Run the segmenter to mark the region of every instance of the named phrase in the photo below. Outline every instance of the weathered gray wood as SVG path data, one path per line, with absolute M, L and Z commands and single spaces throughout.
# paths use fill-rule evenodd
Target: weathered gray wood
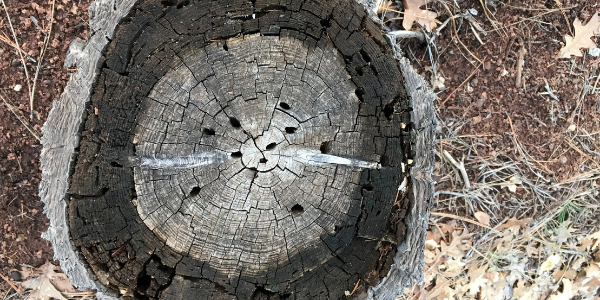
M 86 151 L 86 144 L 80 144 L 78 133 L 86 119 L 84 111 L 89 100 L 91 88 L 103 60 L 101 53 L 108 41 L 106 37 L 112 38 L 115 27 L 120 19 L 129 13 L 134 1 L 125 1 L 118 3 L 111 1 L 96 1 L 90 9 L 91 38 L 89 44 L 77 43 L 72 46 L 67 62 L 78 66 L 78 70 L 69 83 L 60 101 L 55 103 L 44 129 L 42 164 L 44 169 L 40 195 L 46 204 L 46 212 L 51 221 L 51 226 L 44 236 L 52 242 L 55 248 L 55 256 L 76 287 L 99 289 L 99 298 L 111 299 L 115 295 L 104 288 L 102 284 L 112 284 L 111 273 L 97 268 L 92 272 L 88 271 L 86 264 L 81 262 L 82 257 L 69 239 L 66 206 L 68 190 L 68 178 L 74 153 Z M 404 222 L 409 229 L 399 246 L 392 266 L 387 276 L 377 286 L 370 289 L 365 297 L 377 299 L 392 299 L 401 294 L 404 287 L 422 279 L 423 251 L 429 206 L 432 198 L 433 185 L 430 176 L 433 165 L 433 137 L 435 130 L 435 121 L 431 107 L 433 97 L 423 80 L 416 75 L 406 60 L 400 60 L 400 66 L 406 79 L 407 91 L 412 98 L 414 126 L 410 126 L 413 136 L 414 163 L 410 171 L 413 185 L 407 205 L 408 211 Z M 146 160 L 147 164 L 163 165 L 203 163 L 207 157 L 189 156 L 186 150 L 176 149 L 168 150 L 167 160 L 174 155 L 188 157 L 177 162 L 163 161 L 158 162 L 154 152 L 150 148 L 147 153 L 140 153 L 139 158 L 149 157 L 156 160 Z M 340 161 L 345 157 L 316 153 L 296 157 L 296 161 L 306 164 Z M 175 292 L 179 289 L 189 287 L 191 293 L 196 287 L 177 274 L 171 286 L 163 292 L 166 298 L 183 297 Z M 115 244 L 112 249 L 116 253 L 136 253 L 131 244 Z M 93 192 L 94 186 L 80 186 L 70 192 L 78 195 Z M 369 158 L 362 161 L 349 161 L 346 165 L 354 168 L 368 165 Z M 285 126 L 279 131 L 294 131 L 294 136 L 302 135 L 301 131 L 295 132 L 301 126 Z M 147 274 L 153 273 L 151 266 L 155 259 L 148 256 L 150 262 L 142 266 Z M 261 135 L 258 129 L 241 126 L 253 136 Z M 169 245 L 180 250 L 191 245 L 184 242 Z M 137 190 L 143 190 L 144 180 L 136 180 Z M 246 161 L 247 165 L 256 164 L 256 169 L 262 166 L 259 157 L 258 162 Z M 129 155 L 131 164 L 139 163 L 135 156 Z M 215 128 L 206 128 L 205 134 L 214 134 Z M 279 159 L 291 159 L 289 155 L 279 153 Z M 163 230 L 164 240 L 168 241 L 169 230 Z M 138 166 L 138 175 L 142 177 L 145 169 Z M 88 250 L 84 250 L 85 256 L 94 256 Z M 180 258 L 178 269 L 186 264 Z M 156 264 L 171 264 L 163 259 Z M 254 120 L 251 124 L 261 124 L 261 120 Z M 170 276 L 157 273 L 152 277 Z M 136 204 L 140 212 L 139 199 L 135 199 Z M 114 78 L 118 83 L 119 74 L 114 74 Z M 294 205 L 290 202 L 288 210 L 292 210 Z M 194 193 L 192 185 L 187 193 Z M 249 115 L 239 119 L 253 118 Z M 144 225 L 154 226 L 150 221 Z M 227 45 L 233 50 L 235 45 Z
M 414 138 L 412 146 L 414 153 L 413 164 L 410 171 L 411 185 L 409 189 L 409 210 L 405 219 L 406 226 L 411 229 L 402 243 L 398 245 L 398 251 L 388 276 L 376 287 L 370 290 L 369 296 L 375 299 L 395 299 L 403 294 L 404 288 L 412 287 L 413 283 L 419 283 L 423 282 L 424 250 L 429 218 L 429 211 L 433 204 L 434 182 L 431 177 L 435 164 L 435 135 L 437 123 L 434 113 L 433 104 L 435 97 L 428 84 L 421 75 L 417 74 L 406 58 L 398 56 L 398 60 L 406 82 L 406 89 L 412 101 L 413 112 L 411 118 L 413 123 L 411 134 Z
M 42 139 L 43 149 L 41 156 L 42 174 L 42 181 L 39 188 L 40 197 L 45 204 L 44 210 L 50 221 L 49 230 L 42 236 L 52 242 L 54 253 L 54 258 L 59 261 L 62 269 L 69 277 L 74 286 L 81 288 L 98 289 L 98 299 L 112 299 L 114 294 L 106 290 L 103 286 L 96 283 L 96 278 L 84 265 L 80 260 L 80 256 L 71 244 L 68 231 L 66 203 L 67 199 L 68 181 L 75 149 L 79 146 L 80 129 L 84 120 L 84 110 L 89 100 L 93 82 L 97 76 L 99 65 L 102 61 L 102 51 L 112 37 L 117 24 L 129 11 L 135 0 L 98 0 L 90 5 L 89 12 L 90 35 L 87 43 L 81 41 L 73 42 L 66 61 L 70 65 L 77 65 L 78 72 L 74 73 L 68 83 L 59 101 L 55 101 L 48 118 L 42 129 L 43 135 Z

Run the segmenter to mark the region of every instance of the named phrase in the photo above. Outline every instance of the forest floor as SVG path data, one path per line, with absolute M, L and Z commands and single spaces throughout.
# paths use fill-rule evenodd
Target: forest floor
M 579 20 L 585 25 L 600 9 L 598 1 L 556 0 L 551 1 L 435 0 L 426 5 L 438 29 L 412 28 L 426 37 L 423 42 L 416 38 L 397 39 L 404 54 L 424 77 L 431 82 L 437 94 L 435 104 L 438 121 L 435 170 L 436 192 L 427 240 L 425 282 L 405 291 L 404 299 L 599 299 L 600 265 L 598 214 L 600 175 L 600 59 L 583 48 L 583 57 L 558 58 L 569 34 L 577 36 L 587 29 L 577 25 Z M 20 298 L 11 285 L 23 292 L 15 280 L 21 274 L 12 271 L 23 265 L 37 267 L 52 260 L 53 252 L 50 243 L 39 237 L 48 225 L 38 193 L 41 171 L 39 163 L 41 127 L 55 99 L 59 97 L 72 71 L 63 66 L 69 43 L 76 38 L 86 39 L 88 33 L 87 8 L 91 0 L 5 0 L 0 16 L 0 273 L 0 299 Z M 405 7 L 403 2 L 383 1 L 379 13 L 386 31 L 401 31 Z M 25 55 L 19 57 L 14 36 Z M 405 0 L 408 6 L 420 0 Z M 596 36 L 589 41 L 600 41 Z

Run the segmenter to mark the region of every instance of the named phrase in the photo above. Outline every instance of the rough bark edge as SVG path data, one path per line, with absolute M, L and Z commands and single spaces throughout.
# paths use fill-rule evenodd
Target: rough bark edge
M 72 75 L 61 96 L 60 100 L 54 102 L 48 118 L 42 129 L 43 136 L 42 141 L 43 149 L 41 154 L 42 178 L 39 188 L 39 195 L 45 206 L 44 211 L 50 221 L 50 225 L 47 231 L 41 236 L 51 242 L 54 249 L 54 259 L 58 260 L 63 271 L 70 279 L 74 286 L 81 289 L 87 288 L 98 290 L 97 298 L 101 300 L 113 300 L 116 295 L 97 282 L 94 275 L 81 261 L 81 256 L 71 245 L 67 219 L 67 194 L 71 165 L 74 159 L 75 151 L 79 144 L 79 131 L 84 121 L 84 111 L 89 100 L 93 85 L 98 73 L 99 67 L 103 61 L 102 52 L 112 37 L 118 23 L 130 10 L 136 0 L 97 0 L 90 5 L 89 12 L 90 35 L 87 42 L 78 40 L 71 43 L 65 64 L 70 66 L 77 65 L 78 71 Z
M 52 243 L 55 253 L 54 258 L 59 261 L 62 269 L 69 277 L 73 285 L 79 288 L 98 289 L 97 298 L 101 300 L 112 300 L 119 296 L 112 293 L 101 284 L 96 284 L 96 277 L 80 260 L 81 256 L 72 247 L 69 236 L 66 211 L 68 182 L 68 178 L 76 149 L 79 145 L 79 130 L 84 121 L 83 113 L 89 100 L 93 84 L 98 74 L 99 64 L 103 61 L 102 52 L 112 36 L 120 20 L 128 14 L 136 0 L 97 0 L 89 7 L 90 19 L 90 37 L 87 43 L 83 41 L 74 41 L 70 46 L 65 65 L 77 65 L 78 72 L 72 75 L 59 101 L 54 102 L 47 121 L 42 129 L 43 135 L 42 140 L 43 148 L 41 156 L 42 180 L 39 189 L 40 196 L 45 205 L 44 211 L 50 220 L 50 228 L 42 236 Z M 424 266 L 424 243 L 434 187 L 430 176 L 434 166 L 434 144 L 436 123 L 432 105 L 434 96 L 424 79 L 416 73 L 406 58 L 401 57 L 400 53 L 396 48 L 396 57 L 406 81 L 407 94 L 412 98 L 415 142 L 413 149 L 416 153 L 411 171 L 412 187 L 410 191 L 411 206 L 405 221 L 407 226 L 412 229 L 400 245 L 390 271 L 380 284 L 369 289 L 368 299 L 394 299 L 402 295 L 404 288 L 423 280 L 422 270 Z M 379 21 L 374 11 L 377 0 L 355 0 L 363 5 L 369 14 L 375 21 Z
M 412 104 L 413 111 L 411 117 L 413 124 L 411 135 L 411 145 L 415 155 L 410 173 L 411 183 L 408 196 L 410 201 L 408 212 L 404 221 L 408 229 L 404 241 L 398 245 L 397 253 L 388 275 L 384 278 L 380 284 L 369 289 L 368 299 L 383 300 L 392 300 L 402 296 L 405 288 L 412 287 L 414 282 L 423 283 L 424 253 L 426 234 L 429 217 L 429 210 L 433 203 L 434 183 L 431 177 L 435 164 L 435 132 L 437 124 L 433 108 L 433 102 L 435 96 L 422 76 L 416 73 L 408 60 L 400 55 L 400 50 L 396 45 L 392 45 L 405 80 L 406 90 Z

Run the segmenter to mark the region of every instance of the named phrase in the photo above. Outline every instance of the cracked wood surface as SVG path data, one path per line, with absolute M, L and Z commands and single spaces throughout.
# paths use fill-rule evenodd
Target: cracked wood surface
M 339 299 L 361 282 L 352 298 L 392 299 L 421 276 L 422 250 L 432 187 L 429 177 L 431 142 L 431 100 L 422 80 L 395 59 L 379 30 L 355 1 L 302 2 L 256 1 L 146 1 L 113 3 L 98 0 L 91 8 L 92 35 L 89 44 L 76 43 L 68 60 L 79 68 L 44 126 L 43 178 L 40 192 L 52 224 L 46 236 L 54 243 L 57 258 L 76 286 L 98 288 L 100 298 L 192 299 Z M 407 198 L 395 204 L 397 187 L 404 176 L 401 165 L 411 156 L 417 164 L 410 172 L 416 188 Z M 415 104 L 411 104 L 399 66 L 410 75 L 408 90 Z M 422 150 L 423 154 L 411 153 L 411 146 Z M 114 36 L 112 30 L 123 16 Z

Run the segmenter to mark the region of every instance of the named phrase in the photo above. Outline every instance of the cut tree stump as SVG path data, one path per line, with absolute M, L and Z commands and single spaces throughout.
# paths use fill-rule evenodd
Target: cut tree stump
M 395 299 L 407 287 L 422 280 L 423 248 L 433 189 L 431 178 L 434 157 L 433 142 L 436 125 L 432 110 L 433 96 L 420 76 L 394 51 L 361 4 L 349 0 L 305 1 L 193 1 L 107 1 L 95 1 L 90 8 L 90 39 L 71 44 L 66 64 L 77 67 L 60 100 L 55 103 L 43 130 L 43 179 L 39 191 L 52 225 L 44 236 L 51 241 L 62 268 L 76 287 L 97 289 L 99 299 Z

